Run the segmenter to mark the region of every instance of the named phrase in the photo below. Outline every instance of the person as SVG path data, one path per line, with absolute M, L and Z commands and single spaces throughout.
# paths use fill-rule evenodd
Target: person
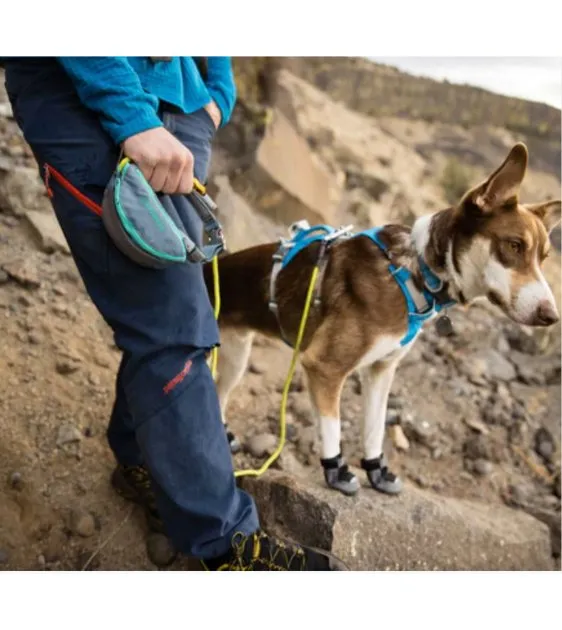
M 261 529 L 254 499 L 236 485 L 227 437 L 222 424 L 215 386 L 206 359 L 210 350 L 219 343 L 219 332 L 199 264 L 177 264 L 158 270 L 141 267 L 127 258 L 114 246 L 94 209 L 99 206 L 106 186 L 122 154 L 135 162 L 157 194 L 169 195 L 188 234 L 201 243 L 201 224 L 186 195 L 192 190 L 194 176 L 205 183 L 215 131 L 228 123 L 237 97 L 230 57 L 192 58 L 109 57 L 3 58 L 6 88 L 16 120 L 44 176 L 53 207 L 90 298 L 113 331 L 115 342 L 122 352 L 107 437 L 117 463 L 111 480 L 118 493 L 144 506 L 151 529 L 165 533 L 179 552 L 201 560 L 207 570 L 346 570 L 331 554 L 274 538 Z

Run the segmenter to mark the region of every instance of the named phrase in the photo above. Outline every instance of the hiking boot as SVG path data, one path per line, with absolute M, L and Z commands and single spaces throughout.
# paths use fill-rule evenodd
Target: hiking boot
M 152 487 L 149 472 L 144 466 L 124 466 L 119 464 L 112 473 L 111 482 L 113 487 L 119 495 L 127 500 L 132 501 L 140 505 L 144 508 L 148 525 L 152 532 L 165 533 L 164 526 L 156 506 L 155 496 Z
M 232 550 L 222 557 L 201 561 L 204 569 L 211 571 L 317 571 L 350 570 L 343 562 L 328 552 L 308 546 L 294 544 L 271 536 L 260 530 L 254 534 L 246 535 L 239 532 L 234 535 L 232 541 Z

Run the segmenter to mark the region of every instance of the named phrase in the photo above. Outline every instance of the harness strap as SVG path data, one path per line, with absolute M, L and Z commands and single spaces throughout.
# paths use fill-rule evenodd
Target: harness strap
M 407 303 L 408 317 L 408 330 L 401 342 L 402 347 L 412 341 L 426 321 L 441 310 L 452 305 L 454 301 L 447 299 L 443 281 L 434 274 L 420 256 L 419 262 L 425 287 L 422 291 L 417 287 L 409 270 L 403 267 L 396 267 L 392 261 L 392 256 L 385 244 L 380 240 L 379 234 L 383 228 L 368 229 L 356 236 L 363 235 L 369 237 L 381 250 L 389 261 L 389 271 L 401 289 Z
M 275 315 L 282 339 L 287 345 L 291 347 L 291 345 L 287 337 L 284 332 L 283 327 L 280 320 L 278 304 L 276 298 L 276 282 L 283 265 L 283 255 L 280 248 L 273 257 L 274 261 L 270 278 L 270 293 L 269 310 Z
M 312 304 L 317 309 L 321 303 L 322 282 L 326 271 L 328 259 L 327 250 L 336 240 L 350 237 L 349 231 L 352 226 L 336 229 L 325 225 L 315 226 L 311 229 L 307 222 L 303 221 L 292 225 L 290 229 L 293 238 L 289 240 L 281 239 L 279 248 L 273 256 L 273 263 L 269 286 L 269 309 L 275 315 L 283 341 L 290 347 L 292 347 L 281 323 L 276 293 L 277 281 L 279 274 L 298 253 L 314 242 L 320 241 L 320 246 L 316 263 L 318 270 L 318 277 L 313 289 Z

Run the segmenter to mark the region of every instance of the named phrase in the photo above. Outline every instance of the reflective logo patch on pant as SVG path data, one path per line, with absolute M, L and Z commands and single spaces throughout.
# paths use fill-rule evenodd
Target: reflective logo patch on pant
M 170 393 L 176 386 L 182 382 L 189 373 L 191 369 L 192 365 L 192 360 L 190 359 L 186 361 L 186 362 L 182 370 L 175 376 L 164 386 L 163 391 L 166 395 Z

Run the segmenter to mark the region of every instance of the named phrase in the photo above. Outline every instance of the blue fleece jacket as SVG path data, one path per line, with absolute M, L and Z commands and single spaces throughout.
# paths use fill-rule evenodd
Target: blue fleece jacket
M 230 119 L 236 98 L 236 91 L 230 57 L 207 57 L 208 70 L 205 84 L 192 57 L 173 57 L 171 61 L 154 62 L 148 57 L 57 57 L 59 62 L 73 81 L 79 96 L 84 105 L 98 113 L 104 128 L 117 144 L 137 133 L 163 125 L 157 114 L 160 101 L 171 103 L 185 113 L 197 111 L 214 99 L 222 114 L 221 127 Z

